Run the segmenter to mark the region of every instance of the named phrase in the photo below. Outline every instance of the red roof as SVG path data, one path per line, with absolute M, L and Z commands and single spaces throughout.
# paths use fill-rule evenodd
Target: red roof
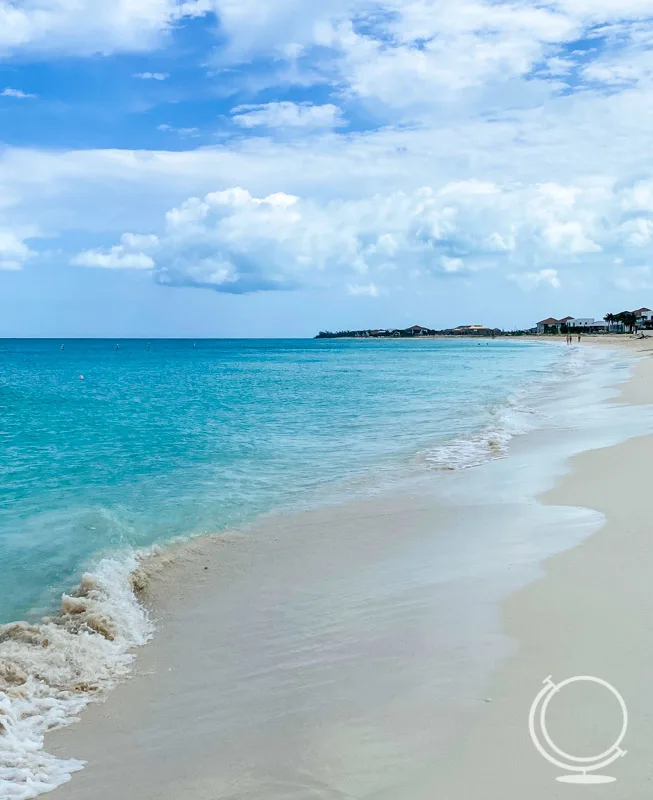
M 574 319 L 574 317 L 568 316 L 563 318 L 558 322 L 564 323 Z
M 637 316 L 641 315 L 642 313 L 651 311 L 651 309 L 647 308 L 640 308 L 631 313 L 633 313 Z
M 539 325 L 549 325 L 558 324 L 560 321 L 552 317 L 542 320 L 537 323 Z

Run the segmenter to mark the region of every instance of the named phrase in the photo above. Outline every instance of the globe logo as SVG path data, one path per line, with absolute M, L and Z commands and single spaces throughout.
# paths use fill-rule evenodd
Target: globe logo
M 541 755 L 552 764 L 571 773 L 556 777 L 558 782 L 578 784 L 598 784 L 615 782 L 616 778 L 596 773 L 626 755 L 627 751 L 622 749 L 621 745 L 627 732 L 628 716 L 626 705 L 620 693 L 607 681 L 591 676 L 584 675 L 571 677 L 556 684 L 549 675 L 545 680 L 542 687 L 531 706 L 529 716 L 529 733 L 536 748 Z M 575 756 L 564 751 L 555 744 L 548 731 L 546 717 L 551 699 L 567 686 L 583 682 L 596 684 L 612 694 L 617 701 L 621 712 L 621 728 L 612 745 L 601 753 L 588 757 Z

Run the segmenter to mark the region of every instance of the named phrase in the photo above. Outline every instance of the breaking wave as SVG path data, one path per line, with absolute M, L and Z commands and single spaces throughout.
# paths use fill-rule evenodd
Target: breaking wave
M 129 673 L 134 657 L 134 648 L 146 643 L 152 635 L 153 626 L 146 610 L 137 598 L 145 586 L 145 575 L 139 568 L 139 557 L 133 552 L 118 558 L 106 558 L 98 563 L 92 574 L 85 574 L 76 590 L 62 596 L 60 613 L 33 625 L 23 622 L 0 626 L 0 796 L 5 800 L 27 800 L 54 789 L 68 781 L 73 773 L 83 768 L 83 761 L 57 759 L 43 749 L 46 732 L 69 725 L 89 703 L 100 700 Z

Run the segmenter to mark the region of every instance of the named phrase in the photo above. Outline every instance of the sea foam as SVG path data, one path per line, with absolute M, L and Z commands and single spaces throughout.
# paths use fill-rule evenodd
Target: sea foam
M 73 773 L 83 768 L 83 761 L 58 759 L 44 750 L 44 739 L 46 732 L 71 724 L 88 703 L 99 700 L 128 674 L 134 658 L 134 648 L 147 642 L 154 629 L 146 610 L 138 601 L 135 591 L 141 588 L 138 569 L 139 559 L 135 553 L 127 553 L 118 558 L 105 558 L 98 563 L 92 574 L 85 574 L 77 590 L 68 595 L 63 595 L 60 614 L 42 620 L 39 624 L 18 623 L 0 626 L 0 796 L 5 800 L 27 800 L 54 789 L 68 781 Z

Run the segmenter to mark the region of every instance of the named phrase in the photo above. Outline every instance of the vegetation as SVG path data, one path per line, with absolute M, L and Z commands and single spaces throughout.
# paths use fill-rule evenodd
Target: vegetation
M 616 314 L 609 313 L 604 316 L 604 320 L 610 324 L 621 323 L 628 332 L 632 332 L 636 325 L 636 315 L 631 311 L 623 311 Z

